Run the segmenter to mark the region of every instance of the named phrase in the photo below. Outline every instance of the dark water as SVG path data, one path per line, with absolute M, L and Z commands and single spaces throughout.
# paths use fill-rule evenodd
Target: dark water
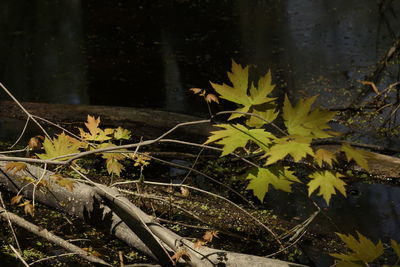
M 381 59 L 399 32 L 400 21 L 397 16 L 400 10 L 399 1 L 382 1 L 388 3 L 381 13 L 375 0 L 358 1 L 274 0 L 190 1 L 186 0 L 154 1 L 139 0 L 131 1 L 100 1 L 58 0 L 16 1 L 6 0 L 0 2 L 0 80 L 6 85 L 22 100 L 81 104 L 97 104 L 157 108 L 188 113 L 206 112 L 203 103 L 188 93 L 187 89 L 193 87 L 210 88 L 208 81 L 226 81 L 226 74 L 232 58 L 244 64 L 254 65 L 256 74 L 262 73 L 271 67 L 280 93 L 289 92 L 294 98 L 298 95 L 321 93 L 320 103 L 334 107 L 345 107 L 358 98 L 356 87 L 344 91 L 374 69 L 376 62 Z M 398 66 L 387 73 L 389 80 L 397 80 L 399 73 Z
M 400 37 L 400 1 L 352 0 L 323 1 L 313 0 L 217 0 L 176 0 L 162 1 L 136 0 L 116 1 L 94 0 L 54 0 L 20 1 L 2 0 L 0 5 L 0 79 L 21 101 L 143 107 L 161 109 L 192 114 L 206 114 L 207 110 L 202 100 L 189 94 L 187 90 L 192 87 L 210 88 L 209 81 L 227 82 L 226 74 L 232 58 L 241 63 L 252 65 L 256 76 L 271 67 L 279 96 L 288 93 L 293 98 L 320 93 L 319 104 L 332 108 L 341 108 L 358 103 L 371 95 L 357 83 L 375 70 L 377 61 L 381 60 L 395 39 Z M 344 231 L 358 230 L 371 238 L 393 238 L 399 240 L 400 201 L 398 188 L 382 185 L 357 184 L 359 195 L 350 195 L 348 201 L 337 197 L 327 211 L 334 222 L 325 224 L 326 229 L 337 231 L 331 225 L 335 225 Z M 394 61 L 377 81 L 379 89 L 384 89 L 391 82 L 400 80 L 399 61 Z M 309 212 L 302 204 L 289 206 L 295 209 L 290 216 L 303 215 Z M 298 198 L 290 196 L 283 199 L 285 209 L 289 209 L 286 203 Z M 11 125 L 3 120 L 0 124 L 4 138 L 4 129 Z M 377 2 L 385 3 L 380 9 Z M 0 92 L 1 100 L 6 97 Z
M 312 199 L 322 208 L 321 212 L 315 219 L 309 228 L 320 233 L 329 232 L 335 232 L 356 235 L 356 230 L 371 239 L 376 243 L 380 240 L 386 243 L 390 243 L 390 239 L 400 240 L 400 187 L 377 183 L 368 183 L 358 182 L 347 185 L 347 197 L 336 195 L 332 197 L 329 207 L 322 198 L 313 196 Z M 288 220 L 296 217 L 299 223 L 305 220 L 309 217 L 316 211 L 315 207 L 307 196 L 307 192 L 302 192 L 302 190 L 296 190 L 292 193 L 287 193 L 273 190 L 267 194 L 265 201 L 265 205 L 279 215 Z M 317 249 L 304 246 L 303 248 L 317 266 L 329 266 L 334 263 L 331 257 Z

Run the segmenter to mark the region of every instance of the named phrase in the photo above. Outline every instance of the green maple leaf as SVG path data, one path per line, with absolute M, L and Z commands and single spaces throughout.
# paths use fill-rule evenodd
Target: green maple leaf
M 341 152 L 342 150 L 345 154 L 348 161 L 354 160 L 359 166 L 368 171 L 369 170 L 368 161 L 367 159 L 369 158 L 371 154 L 367 151 L 356 149 L 347 144 L 343 144 L 341 148 Z
M 272 185 L 275 189 L 282 190 L 286 192 L 291 192 L 291 184 L 294 182 L 300 182 L 293 174 L 293 172 L 288 170 L 288 167 L 275 166 L 268 168 L 253 168 L 248 172 L 244 176 L 245 179 L 251 180 L 246 189 L 249 190 L 253 190 L 254 195 L 262 202 L 269 188 L 269 185 Z
M 357 231 L 358 240 L 351 235 L 347 235 L 338 233 L 337 234 L 346 245 L 352 252 L 346 254 L 342 254 L 334 253 L 329 255 L 342 260 L 346 262 L 356 262 L 361 261 L 365 263 L 372 262 L 376 259 L 383 254 L 384 250 L 382 242 L 380 241 L 375 245 L 373 242 L 358 232 Z
M 283 159 L 288 155 L 292 156 L 295 162 L 299 161 L 303 158 L 307 156 L 307 154 L 314 156 L 314 153 L 310 145 L 311 139 L 298 136 L 287 136 L 280 139 L 273 145 L 272 145 L 270 149 L 264 156 L 269 156 L 265 165 L 269 165 Z
M 275 111 L 276 104 L 272 102 L 276 99 L 274 98 L 266 97 L 271 93 L 274 88 L 272 84 L 271 73 L 267 72 L 264 76 L 259 79 L 257 88 L 252 82 L 249 88 L 249 68 L 248 66 L 244 68 L 239 64 L 232 60 L 232 72 L 228 72 L 228 77 L 232 84 L 232 86 L 225 84 L 218 84 L 210 82 L 215 91 L 223 98 L 227 100 L 239 104 L 237 111 L 249 113 L 255 113 L 269 122 L 273 121 L 277 115 Z M 268 122 L 266 122 L 257 118 L 251 118 L 247 121 L 249 126 L 260 126 Z M 240 117 L 245 116 L 244 114 L 232 114 L 229 119 L 229 120 Z
M 64 155 L 78 153 L 79 149 L 78 148 L 82 145 L 80 144 L 82 143 L 73 141 L 73 138 L 65 135 L 64 131 L 63 133 L 59 134 L 57 138 L 53 138 L 52 142 L 46 137 L 43 143 L 43 147 L 45 151 L 45 153 L 41 154 L 35 154 L 41 159 L 50 159 Z M 69 158 L 67 157 L 63 158 L 56 159 L 59 160 L 65 160 Z
M 308 184 L 308 192 L 309 196 L 319 187 L 318 195 L 323 196 L 328 205 L 329 204 L 331 196 L 336 193 L 335 189 L 339 191 L 342 195 L 346 196 L 346 192 L 345 187 L 346 183 L 339 178 L 344 176 L 338 173 L 335 174 L 329 171 L 316 171 L 308 177 L 312 179 Z
M 131 131 L 128 130 L 121 127 L 119 127 L 115 130 L 114 134 L 114 138 L 117 140 L 122 140 L 120 139 L 129 140 L 131 137 Z
M 121 171 L 125 169 L 124 168 L 123 165 L 118 161 L 127 157 L 122 153 L 127 153 L 127 151 L 125 150 L 116 150 L 112 152 L 114 153 L 109 152 L 101 153 L 102 157 L 102 158 L 106 159 L 106 167 L 109 174 L 111 174 L 112 173 L 118 175 L 116 176 L 120 176 Z M 98 145 L 96 148 L 98 149 L 103 148 L 116 147 L 116 145 L 108 142 L 107 143 L 103 143 Z
M 325 138 L 333 136 L 334 132 L 329 132 L 330 128 L 328 123 L 337 113 L 323 110 L 315 109 L 311 112 L 311 107 L 315 100 L 317 96 L 312 97 L 307 99 L 300 99 L 295 107 L 292 106 L 286 94 L 284 102 L 283 113 L 284 122 L 288 132 L 291 135 L 295 135 L 308 136 L 314 138 Z
M 226 155 L 233 152 L 236 149 L 240 147 L 245 147 L 250 140 L 254 142 L 265 151 L 268 150 L 269 143 L 276 138 L 274 135 L 262 129 L 249 129 L 242 125 L 238 124 L 233 125 L 227 124 L 220 124 L 215 126 L 223 128 L 225 129 L 211 132 L 211 135 L 205 143 L 206 144 L 213 142 L 217 144 L 223 145 L 223 151 L 221 155 L 222 156 Z

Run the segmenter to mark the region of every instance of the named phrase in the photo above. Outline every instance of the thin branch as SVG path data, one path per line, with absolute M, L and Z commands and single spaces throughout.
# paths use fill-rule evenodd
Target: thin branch
M 152 196 L 147 194 L 143 194 L 132 192 L 128 190 L 119 189 L 119 191 L 124 193 L 132 195 L 149 199 L 151 199 L 167 203 L 172 206 L 184 212 L 185 213 L 189 214 L 189 215 L 203 223 L 207 224 L 205 221 L 193 213 L 185 209 L 180 206 L 170 202 L 169 200 L 166 200 L 160 197 Z
M 30 118 L 31 117 L 27 117 L 25 124 L 22 131 L 21 132 L 19 136 L 15 142 L 14 143 L 14 144 L 9 147 L 10 149 L 14 147 L 20 140 L 24 134 L 27 128 Z
M 59 246 L 60 246 L 69 251 L 76 253 L 81 257 L 90 262 L 96 263 L 107 266 L 112 266 L 101 259 L 86 252 L 80 248 L 51 233 L 49 231 L 29 222 L 22 218 L 12 213 L 8 212 L 8 216 L 11 221 L 15 224 L 22 228 L 31 232 L 36 235 L 41 237 Z M 6 219 L 5 210 L 6 209 L 0 208 L 0 216 Z
M 29 148 L 27 145 L 26 147 L 22 149 L 12 150 L 4 151 L 0 151 L 0 154 L 7 154 L 18 153 L 27 151 Z
M 59 255 L 51 256 L 37 260 L 30 263 L 29 266 L 31 266 L 38 263 L 45 261 L 50 260 L 57 258 L 68 256 L 75 255 L 79 255 L 76 253 L 73 252 L 69 253 L 64 253 Z
M 2 196 L 1 191 L 0 194 L 0 200 L 3 208 L 6 215 L 6 218 L 10 228 L 12 234 L 16 244 L 19 251 L 22 251 L 17 237 L 15 232 L 11 221 L 7 210 L 3 199 Z
M 9 245 L 9 246 L 16 256 L 23 264 L 24 266 L 29 267 L 28 263 L 27 263 L 16 249 L 10 244 Z
M 238 192 L 230 187 L 206 174 L 193 168 L 182 165 L 167 161 L 148 155 L 146 155 L 146 156 L 151 158 L 162 163 L 175 167 L 188 170 L 195 173 L 200 175 L 225 188 L 229 191 L 233 193 L 239 197 L 248 204 L 254 208 L 254 205 L 251 203 L 243 196 Z M 179 184 L 182 185 L 182 183 Z
M 135 183 L 141 183 L 155 185 L 163 186 L 182 187 L 203 193 L 207 195 L 209 195 L 222 200 L 230 204 L 238 209 L 256 222 L 263 228 L 272 235 L 277 242 L 282 246 L 282 242 L 280 241 L 278 237 L 269 227 L 264 224 L 259 220 L 248 212 L 235 203 L 226 198 L 225 198 L 221 196 L 192 186 L 176 184 L 172 184 L 157 182 L 152 182 L 135 180 L 130 182 Z M 120 189 L 118 188 L 118 190 L 122 190 Z
M 30 119 L 35 122 L 35 123 L 43 132 L 48 138 L 49 139 L 51 140 L 50 136 L 47 132 L 37 120 L 26 110 L 23 106 L 13 95 L 0 81 L 0 86 L 9 96 L 20 108 L 28 117 Z

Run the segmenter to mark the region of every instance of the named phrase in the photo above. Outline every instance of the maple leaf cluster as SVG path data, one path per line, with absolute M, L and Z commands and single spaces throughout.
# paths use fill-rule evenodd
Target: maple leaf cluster
M 278 163 L 289 159 L 294 162 L 310 161 L 314 164 L 316 171 L 309 175 L 310 182 L 307 183 L 309 196 L 318 189 L 318 193 L 329 204 L 331 196 L 339 192 L 346 197 L 345 182 L 341 179 L 343 175 L 331 170 L 337 162 L 336 154 L 341 151 L 345 154 L 348 161 L 353 161 L 368 172 L 368 162 L 369 152 L 356 149 L 347 144 L 342 145 L 340 151 L 334 152 L 322 148 L 314 149 L 312 145 L 312 140 L 330 138 L 340 134 L 331 130 L 329 123 L 337 113 L 312 107 L 316 100 L 317 96 L 299 100 L 296 105 L 292 105 L 287 95 L 284 100 L 281 113 L 285 129 L 280 129 L 278 133 L 266 130 L 265 126 L 272 125 L 278 115 L 276 99 L 270 96 L 274 88 L 272 84 L 270 71 L 260 78 L 256 87 L 253 82 L 249 82 L 249 67 L 244 67 L 232 61 L 232 71 L 227 74 L 232 85 L 212 83 L 211 84 L 220 97 L 239 105 L 236 113 L 232 114 L 228 120 L 244 116 L 247 118 L 245 124 L 216 124 L 222 130 L 212 131 L 205 144 L 213 143 L 222 145 L 222 156 L 243 151 L 248 154 L 261 153 L 260 159 L 266 159 L 263 167 L 255 168 L 246 173 L 244 178 L 249 180 L 247 190 L 253 190 L 254 195 L 262 202 L 271 184 L 275 189 L 291 192 L 293 182 L 301 182 L 288 167 L 274 166 Z

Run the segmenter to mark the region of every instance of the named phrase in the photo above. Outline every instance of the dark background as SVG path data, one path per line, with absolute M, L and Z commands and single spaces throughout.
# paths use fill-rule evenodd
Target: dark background
M 207 110 L 202 100 L 187 92 L 190 87 L 210 88 L 209 81 L 227 82 L 226 74 L 233 59 L 240 63 L 252 65 L 256 77 L 271 67 L 277 88 L 276 93 L 281 96 L 286 92 L 293 97 L 320 94 L 320 104 L 336 108 L 345 107 L 361 99 L 356 80 L 362 79 L 372 71 L 399 35 L 400 23 L 400 1 L 352 0 L 325 1 L 301 0 L 217 0 L 170 0 L 166 1 L 132 0 L 121 1 L 97 0 L 49 0 L 21 1 L 3 0 L 0 5 L 0 80 L 22 101 L 145 107 L 195 114 L 206 114 Z M 387 71 L 383 86 L 400 78 L 398 64 Z

